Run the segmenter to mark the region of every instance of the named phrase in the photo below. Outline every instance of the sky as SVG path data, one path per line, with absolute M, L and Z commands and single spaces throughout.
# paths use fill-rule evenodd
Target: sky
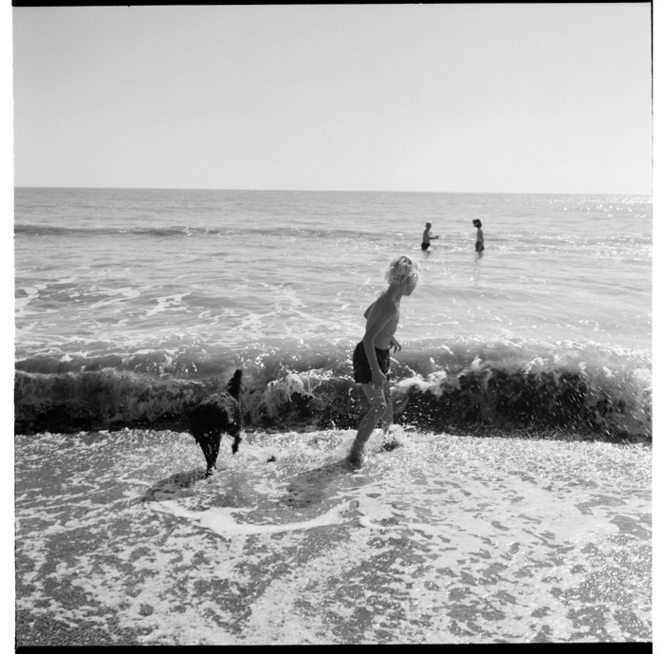
M 25 186 L 402 191 L 652 194 L 651 4 L 524 4 L 33 7 L 12 7 L 14 185 Z

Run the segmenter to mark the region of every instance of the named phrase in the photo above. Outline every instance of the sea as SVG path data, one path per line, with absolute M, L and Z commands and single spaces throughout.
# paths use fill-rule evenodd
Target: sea
M 15 333 L 14 399 L 17 568 L 17 641 L 19 645 L 86 644 L 85 633 L 97 644 L 172 644 L 439 643 L 650 641 L 650 505 L 652 417 L 652 200 L 649 196 L 595 195 L 46 188 L 16 188 L 14 197 Z M 413 295 L 402 298 L 398 352 L 392 353 L 390 382 L 396 421 L 389 433 L 374 432 L 361 469 L 343 463 L 367 404 L 352 377 L 351 352 L 364 333 L 364 311 L 386 287 L 386 268 L 400 254 L 418 260 L 423 274 Z M 223 389 L 237 368 L 243 369 L 244 442 L 234 457 L 224 440 L 216 474 L 204 479 L 205 462 L 182 417 L 191 401 Z M 474 218 L 481 220 L 486 250 L 476 254 Z M 435 238 L 427 252 L 419 246 L 427 221 Z

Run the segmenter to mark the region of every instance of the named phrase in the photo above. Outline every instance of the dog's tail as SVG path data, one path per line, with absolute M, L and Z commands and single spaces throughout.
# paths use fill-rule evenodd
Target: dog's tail
M 243 370 L 241 369 L 237 369 L 227 386 L 227 390 L 230 395 L 234 398 L 239 401 L 242 388 L 242 382 Z

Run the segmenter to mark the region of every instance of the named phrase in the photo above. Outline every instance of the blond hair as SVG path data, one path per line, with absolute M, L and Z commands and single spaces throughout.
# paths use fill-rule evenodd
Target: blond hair
M 419 263 L 404 255 L 396 258 L 391 262 L 385 276 L 387 283 L 390 284 L 395 283 L 400 284 L 412 280 L 416 282 L 420 279 L 421 271 Z

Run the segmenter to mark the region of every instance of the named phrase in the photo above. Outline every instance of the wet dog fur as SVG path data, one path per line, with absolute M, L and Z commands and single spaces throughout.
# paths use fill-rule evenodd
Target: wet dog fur
M 194 407 L 190 416 L 190 432 L 201 447 L 207 463 L 206 477 L 210 475 L 216 467 L 216 461 L 218 456 L 222 434 L 227 433 L 234 438 L 232 449 L 233 455 L 237 452 L 241 441 L 242 417 L 240 398 L 242 387 L 242 370 L 238 368 L 229 382 L 225 393 L 214 394 Z

